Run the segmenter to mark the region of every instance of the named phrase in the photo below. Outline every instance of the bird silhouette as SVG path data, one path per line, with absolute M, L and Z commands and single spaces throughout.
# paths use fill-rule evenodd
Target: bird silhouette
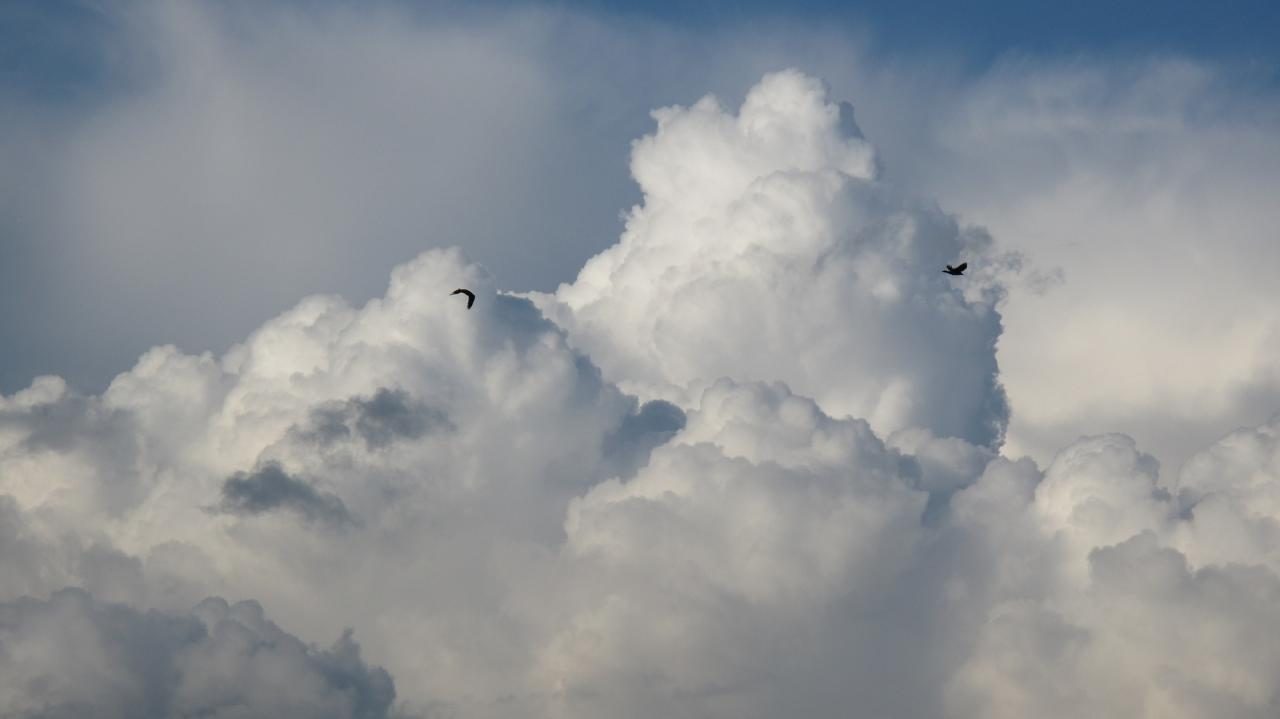
M 453 291 L 450 295 L 464 294 L 467 298 L 467 308 L 469 311 L 474 303 L 475 297 L 474 293 L 466 289 L 458 288 Z
M 954 276 L 962 276 L 967 266 L 967 262 L 954 267 L 947 265 L 945 270 L 941 271 L 945 273 Z

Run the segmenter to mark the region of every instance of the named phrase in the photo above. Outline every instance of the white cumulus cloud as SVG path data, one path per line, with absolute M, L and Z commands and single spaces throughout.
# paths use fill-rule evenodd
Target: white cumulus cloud
M 997 377 L 994 348 L 1000 329 L 994 273 L 1017 258 L 998 256 L 982 229 L 965 227 L 928 202 L 907 197 L 876 181 L 873 149 L 859 134 L 850 105 L 829 101 L 821 82 L 792 71 L 765 76 L 734 114 L 708 96 L 691 107 L 656 110 L 657 132 L 635 143 L 631 168 L 644 194 L 644 204 L 631 209 L 620 243 L 588 261 L 576 281 L 537 301 L 602 368 L 608 378 L 637 393 L 680 401 L 687 389 L 727 376 L 748 380 L 783 381 L 834 413 L 864 417 L 882 434 L 916 426 L 983 444 L 999 444 L 1008 411 Z M 972 262 L 974 275 L 958 283 L 940 271 L 946 264 Z

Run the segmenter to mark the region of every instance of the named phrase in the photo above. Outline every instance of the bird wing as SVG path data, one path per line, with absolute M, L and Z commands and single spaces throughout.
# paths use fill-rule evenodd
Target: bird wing
M 467 309 L 470 309 L 474 303 L 475 299 L 474 293 L 468 290 L 461 288 L 459 288 L 450 293 L 451 296 L 461 294 L 466 295 L 467 299 Z
M 967 262 L 963 263 L 962 263 L 955 268 L 953 268 L 957 271 L 963 271 L 968 267 Z

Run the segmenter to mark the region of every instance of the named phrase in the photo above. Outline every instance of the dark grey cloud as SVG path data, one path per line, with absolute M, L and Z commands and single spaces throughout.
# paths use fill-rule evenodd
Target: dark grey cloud
M 356 411 L 355 430 L 371 449 L 385 446 L 398 439 L 417 439 L 433 427 L 447 425 L 448 419 L 439 411 L 412 401 L 407 392 L 400 390 L 390 390 L 382 388 L 369 399 L 358 398 L 351 401 Z
M 77 717 L 159 719 L 194 717 L 373 719 L 391 716 L 396 693 L 393 680 L 384 669 L 366 664 L 349 630 L 328 650 L 310 646 L 267 620 L 260 605 L 251 601 L 230 604 L 219 598 L 207 599 L 187 614 L 144 611 L 100 600 L 84 590 L 67 588 L 46 599 L 25 598 L 0 604 L 0 716 L 54 719 Z
M 454 427 L 444 412 L 415 399 L 403 389 L 380 388 L 370 397 L 354 397 L 342 402 L 328 403 L 312 411 L 309 423 L 296 432 L 301 438 L 325 445 L 357 437 L 363 440 L 367 449 L 372 450 L 384 448 L 397 441 L 418 439 L 430 432 L 450 430 Z
M 679 407 L 667 401 L 653 400 L 643 404 L 638 411 L 625 417 L 616 431 L 606 436 L 603 445 L 603 454 L 616 474 L 623 477 L 630 477 L 641 467 L 647 464 L 652 450 L 664 444 L 686 425 L 686 415 Z
M 335 495 L 317 490 L 307 482 L 289 475 L 277 462 L 267 462 L 251 472 L 238 472 L 225 480 L 222 489 L 222 499 L 219 509 L 227 513 L 243 515 L 258 515 L 281 510 L 293 511 L 309 521 L 321 522 L 333 526 L 339 526 L 352 523 L 353 519 L 341 499 Z

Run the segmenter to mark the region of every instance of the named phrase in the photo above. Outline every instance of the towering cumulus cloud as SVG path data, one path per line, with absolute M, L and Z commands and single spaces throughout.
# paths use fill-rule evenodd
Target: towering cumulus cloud
M 0 400 L 0 717 L 136 717 L 817 718 L 859 716 L 921 719 L 1272 716 L 1280 699 L 1280 651 L 1267 630 L 1280 620 L 1280 419 L 1232 434 L 1196 455 L 1175 478 L 1124 435 L 1088 436 L 1061 450 L 1046 467 L 997 453 L 1007 414 L 994 360 L 1002 275 L 1018 268 L 986 235 L 876 179 L 873 149 L 858 134 L 848 106 L 829 102 L 816 79 L 789 71 L 765 77 L 734 115 L 710 100 L 657 112 L 658 131 L 636 144 L 632 165 L 646 195 L 621 240 L 553 295 L 512 296 L 455 251 L 431 251 L 394 270 L 386 294 L 358 309 L 335 297 L 308 297 L 218 358 L 156 347 L 99 396 L 83 396 L 51 376 Z M 974 277 L 946 278 L 938 268 L 968 258 Z M 478 295 L 471 311 L 447 295 L 460 284 Z
M 988 445 L 999 444 L 1008 415 L 998 379 L 993 347 L 1000 330 L 989 237 L 979 230 L 964 227 L 929 203 L 906 197 L 877 181 L 873 148 L 860 135 L 850 104 L 829 102 L 820 82 L 792 71 L 770 75 L 749 92 L 736 116 L 709 96 L 689 108 L 672 107 L 655 112 L 658 131 L 634 144 L 632 170 L 644 194 L 644 204 L 632 209 L 621 242 L 587 262 L 576 281 L 540 303 L 613 381 L 642 395 L 675 399 L 724 375 L 746 380 L 780 381 L 815 399 L 829 412 L 864 417 L 882 434 L 914 426 Z M 964 258 L 981 270 L 959 286 L 939 270 Z

